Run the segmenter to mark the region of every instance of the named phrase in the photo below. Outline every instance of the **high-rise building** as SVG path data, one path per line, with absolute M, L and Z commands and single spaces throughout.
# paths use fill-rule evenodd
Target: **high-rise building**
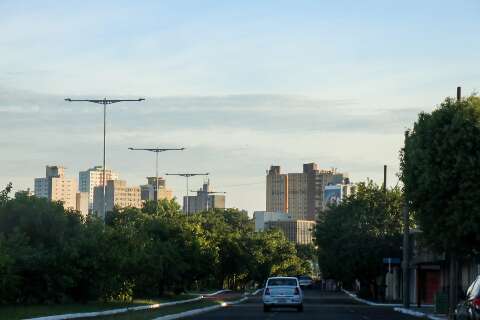
M 225 209 L 225 195 L 215 194 L 215 192 L 211 190 L 209 180 L 203 184 L 201 189 L 198 190 L 196 196 L 184 196 L 183 205 L 183 212 L 189 214 L 196 213 L 204 211 L 211 209 Z
M 77 192 L 76 195 L 76 210 L 78 211 L 85 217 L 88 215 L 89 211 L 89 193 L 85 192 Z
M 105 196 L 106 211 L 112 211 L 114 207 L 121 207 L 119 208 L 130 207 L 141 208 L 142 206 L 140 187 L 128 187 L 125 180 L 108 180 L 106 185 Z M 94 188 L 94 197 L 93 212 L 97 214 L 100 218 L 105 218 L 103 198 L 103 186 L 98 186 Z
M 141 191 L 141 201 L 155 201 L 156 195 L 156 191 L 157 183 L 156 177 L 147 177 L 147 185 L 140 185 Z M 173 191 L 166 187 L 166 180 L 162 177 L 158 177 L 158 200 L 166 199 L 170 201 L 173 197 Z
M 79 192 L 87 192 L 89 197 L 89 210 L 93 210 L 94 194 L 94 188 L 98 186 L 103 186 L 103 166 L 96 166 L 85 171 L 79 171 Z M 119 178 L 118 174 L 109 169 L 105 170 L 106 181 L 111 180 L 118 180 Z
M 325 170 L 321 170 L 316 163 L 303 164 L 303 173 L 295 173 L 281 174 L 280 166 L 272 166 L 268 172 L 267 177 L 267 184 L 266 207 L 267 211 L 280 212 L 286 212 L 293 216 L 296 220 L 307 220 L 314 221 L 317 213 L 323 209 L 324 201 L 323 199 L 325 186 L 332 183 L 336 184 L 341 183 L 348 179 L 346 174 L 336 172 L 336 169 Z
M 270 170 L 267 172 L 266 197 L 266 211 L 271 212 L 288 212 L 289 203 L 288 202 L 288 177 L 286 174 L 282 174 L 281 171 L 280 166 L 271 166 Z
M 61 201 L 66 209 L 76 209 L 76 193 L 77 187 L 75 179 L 65 177 L 65 168 L 61 166 L 46 166 L 46 174 L 45 178 L 35 178 L 34 183 L 34 196 L 46 198 L 51 201 Z

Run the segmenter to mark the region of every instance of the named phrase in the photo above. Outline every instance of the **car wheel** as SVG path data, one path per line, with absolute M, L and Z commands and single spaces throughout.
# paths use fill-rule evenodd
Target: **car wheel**
M 265 305 L 263 307 L 263 311 L 266 312 L 270 312 L 270 308 L 271 309 L 269 306 Z
M 303 312 L 303 304 L 302 304 L 298 306 L 297 309 L 298 312 Z

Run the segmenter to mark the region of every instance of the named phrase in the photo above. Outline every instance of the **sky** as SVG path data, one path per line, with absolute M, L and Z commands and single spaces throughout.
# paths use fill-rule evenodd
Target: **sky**
M 67 176 L 78 177 L 78 172 L 102 163 L 102 106 L 88 103 L 66 103 L 63 98 L 146 98 L 145 102 L 116 104 L 107 107 L 107 164 L 131 185 L 143 184 L 156 171 L 154 154 L 128 151 L 128 147 L 186 147 L 185 151 L 160 153 L 160 172 L 210 172 L 210 180 L 214 190 L 227 192 L 227 206 L 253 211 L 265 209 L 265 171 L 272 165 L 280 165 L 283 172 L 301 172 L 303 163 L 316 162 L 323 168 L 334 168 L 349 173 L 354 183 L 371 179 L 381 183 L 384 163 L 389 167 L 388 183 L 392 186 L 398 184 L 399 154 L 405 130 L 412 127 L 419 112 L 431 112 L 446 96 L 454 96 L 458 85 L 466 96 L 477 91 L 480 85 L 479 1 L 192 1 L 18 1 L 0 0 L 0 41 L 0 187 L 12 181 L 16 190 L 33 188 L 33 179 L 44 175 L 46 164 L 65 165 Z M 179 199 L 186 193 L 185 180 L 179 177 L 167 177 L 167 184 Z M 203 177 L 190 178 L 190 189 L 200 189 Z

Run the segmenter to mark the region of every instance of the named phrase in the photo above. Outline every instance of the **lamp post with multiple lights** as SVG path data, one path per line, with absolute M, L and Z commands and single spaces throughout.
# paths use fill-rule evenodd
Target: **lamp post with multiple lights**
M 103 176 L 102 180 L 103 194 L 103 219 L 105 219 L 106 209 L 106 151 L 106 106 L 110 104 L 122 102 L 137 102 L 144 101 L 144 98 L 134 99 L 105 99 L 107 98 L 101 99 L 76 99 L 66 98 L 65 101 L 72 102 L 89 102 L 99 104 L 103 104 Z
M 145 151 L 154 152 L 156 156 L 155 168 L 156 180 L 156 184 L 154 196 L 154 199 L 156 203 L 156 208 L 158 208 L 158 195 L 159 185 L 158 180 L 159 176 L 158 171 L 158 157 L 160 152 L 173 151 L 182 151 L 186 149 L 184 148 L 155 148 L 136 148 L 130 147 L 129 150 L 134 151 Z
M 184 209 L 186 214 L 189 214 L 189 178 L 195 176 L 207 176 L 210 174 L 208 173 L 166 173 L 166 175 L 177 176 L 181 176 L 186 178 L 186 205 Z

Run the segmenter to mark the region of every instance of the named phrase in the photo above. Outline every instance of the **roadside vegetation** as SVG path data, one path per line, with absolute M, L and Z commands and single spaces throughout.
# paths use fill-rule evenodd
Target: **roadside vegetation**
M 319 264 L 324 279 L 334 279 L 341 282 L 347 287 L 352 287 L 355 280 L 361 281 L 363 289 L 361 293 L 362 297 L 375 298 L 381 284 L 378 280 L 384 276 L 385 268 L 382 258 L 391 257 L 401 257 L 402 233 L 402 194 L 400 188 L 388 189 L 384 191 L 382 187 L 370 182 L 358 184 L 356 193 L 350 196 L 337 205 L 331 206 L 319 214 L 316 230 L 316 243 L 318 247 Z
M 146 204 L 143 209 L 130 208 L 116 209 L 107 215 L 105 223 L 94 217 L 83 218 L 78 212 L 65 210 L 61 203 L 55 203 L 36 197 L 20 195 L 13 199 L 8 197 L 11 186 L 8 186 L 0 195 L 0 314 L 15 304 L 24 309 L 27 305 L 83 304 L 87 310 L 90 302 L 132 302 L 139 298 L 155 298 L 176 295 L 190 290 L 199 291 L 215 288 L 243 289 L 261 284 L 271 274 L 297 274 L 309 272 L 310 265 L 299 258 L 294 244 L 290 243 L 280 231 L 254 232 L 253 221 L 249 219 L 247 213 L 236 209 L 214 210 L 188 216 L 184 215 L 175 201 L 160 201 L 158 207 L 152 202 Z

